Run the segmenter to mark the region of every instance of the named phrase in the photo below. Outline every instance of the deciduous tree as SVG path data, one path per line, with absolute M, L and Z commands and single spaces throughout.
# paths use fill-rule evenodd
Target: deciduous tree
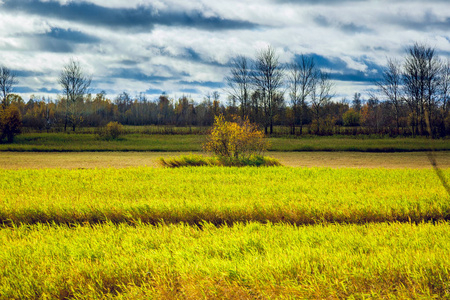
M 248 116 L 249 112 L 250 99 L 252 79 L 251 76 L 251 69 L 250 60 L 246 57 L 241 55 L 232 59 L 230 65 L 230 75 L 225 78 L 227 82 L 229 95 L 238 101 L 240 106 L 240 110 L 242 118 Z
M 275 49 L 268 45 L 267 49 L 261 50 L 256 57 L 254 69 L 252 72 L 252 79 L 256 89 L 261 92 L 262 105 L 264 112 L 264 124 L 266 134 L 267 132 L 267 128 L 270 127 L 270 133 L 273 134 L 273 128 L 274 118 L 276 111 L 275 99 L 279 93 L 280 94 L 279 90 L 283 84 L 284 74 L 284 69 L 279 60 L 279 58 L 275 51 Z
M 0 141 L 6 137 L 8 142 L 12 143 L 15 135 L 20 134 L 22 125 L 22 120 L 19 109 L 14 105 L 7 105 L 9 106 L 0 109 L 0 131 L 1 133 L 0 137 Z
M 0 66 L 0 90 L 2 98 L 2 103 L 5 108 L 8 105 L 7 100 L 7 96 L 11 93 L 13 92 L 13 88 L 16 83 L 17 85 L 17 80 L 16 80 L 14 72 L 12 71 L 8 68 L 4 66 Z
M 64 128 L 65 132 L 70 121 L 74 132 L 76 127 L 81 122 L 81 116 L 77 104 L 81 103 L 82 104 L 84 100 L 84 96 L 87 92 L 91 83 L 91 78 L 85 74 L 79 62 L 75 60 L 71 59 L 68 64 L 65 65 L 59 77 L 59 81 L 66 99 Z
M 321 71 L 317 71 L 313 77 L 311 95 L 310 94 L 311 102 L 311 109 L 313 113 L 315 121 L 317 125 L 316 132 L 319 133 L 320 131 L 320 125 L 324 107 L 327 105 L 333 96 L 333 84 L 329 78 L 329 74 Z
M 400 129 L 400 125 L 401 109 L 403 102 L 402 75 L 401 63 L 398 60 L 388 59 L 388 63 L 386 68 L 384 68 L 381 79 L 375 83 L 387 99 L 392 106 L 395 120 L 398 133 Z
M 403 76 L 404 85 L 406 96 L 405 98 L 411 111 L 413 133 L 425 134 L 426 118 L 427 113 L 429 118 L 431 127 L 433 127 L 434 110 L 435 110 L 438 98 L 439 76 L 441 68 L 441 63 L 436 54 L 434 49 L 423 44 L 416 43 L 408 49 L 407 56 L 405 60 Z
M 289 87 L 289 95 L 291 99 L 292 108 L 293 112 L 293 118 L 291 126 L 291 134 L 295 134 L 295 125 L 299 124 L 300 134 L 302 133 L 303 120 L 304 116 L 304 109 L 306 102 L 307 97 L 310 95 L 315 72 L 317 72 L 313 58 L 311 58 L 301 55 L 298 61 L 292 64 L 290 68 L 288 77 Z

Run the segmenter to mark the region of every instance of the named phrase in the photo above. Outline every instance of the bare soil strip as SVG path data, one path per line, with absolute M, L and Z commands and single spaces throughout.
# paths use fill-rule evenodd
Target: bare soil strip
M 0 152 L 0 168 L 9 169 L 16 169 L 29 168 L 33 169 L 48 168 L 66 168 L 70 169 L 79 168 L 121 168 L 143 166 L 156 167 L 160 167 L 159 158 L 177 156 L 189 153 L 173 152 L 94 152 L 48 153 L 6 152 Z M 342 168 L 432 168 L 426 152 L 382 153 L 347 152 L 270 152 L 269 155 L 279 160 L 283 165 L 293 167 L 319 167 Z M 437 163 L 439 168 L 450 168 L 450 151 L 442 151 L 435 153 Z

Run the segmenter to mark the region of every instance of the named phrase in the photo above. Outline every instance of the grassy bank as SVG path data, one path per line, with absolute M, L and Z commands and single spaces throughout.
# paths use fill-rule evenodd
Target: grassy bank
M 411 225 L 395 223 L 387 224 L 315 226 L 299 227 L 282 224 L 239 223 L 232 227 L 216 227 L 205 223 L 201 228 L 184 225 L 151 226 L 139 224 L 135 227 L 109 224 L 73 227 L 46 225 L 22 226 L 0 230 L 0 295 L 0 299 L 101 299 L 114 297 L 130 299 L 339 299 L 347 298 L 358 299 L 448 299 L 450 295 L 450 227 L 449 223 Z
M 62 152 L 67 151 L 73 152 L 92 151 L 175 151 L 194 152 L 202 150 L 202 145 L 205 141 L 206 135 L 193 135 L 185 134 L 181 135 L 139 134 L 127 134 L 117 140 L 108 141 L 100 138 L 96 134 L 36 133 L 29 133 L 16 136 L 14 144 L 0 144 L 0 151 Z M 357 137 L 335 137 L 273 138 L 269 138 L 271 145 L 268 151 L 347 151 L 370 152 L 404 152 L 423 151 L 431 149 L 439 151 L 450 151 L 450 139 L 431 140 L 424 138 L 379 138 Z
M 145 168 L 70 170 L 58 169 L 22 170 L 0 170 L 0 222 L 7 224 L 33 224 L 38 222 L 73 223 L 95 223 L 108 221 L 133 223 L 139 220 L 150 223 L 180 223 L 198 224 L 205 221 L 217 224 L 252 221 L 269 222 L 287 222 L 295 224 L 337 223 L 355 223 L 397 221 L 450 220 L 450 202 L 447 194 L 433 170 L 427 169 L 420 170 L 406 169 L 401 170 L 371 169 L 329 169 L 325 168 L 299 169 L 281 167 L 267 168 L 241 168 L 201 167 L 197 168 L 165 169 Z M 450 180 L 450 170 L 446 169 L 443 174 Z

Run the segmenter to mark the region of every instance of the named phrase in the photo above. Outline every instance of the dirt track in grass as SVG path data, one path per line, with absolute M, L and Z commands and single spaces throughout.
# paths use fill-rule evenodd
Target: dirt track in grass
M 0 168 L 11 169 L 31 168 L 35 169 L 44 168 L 105 168 L 109 167 L 116 168 L 134 167 L 139 166 L 159 167 L 159 157 L 166 157 L 177 156 L 189 153 L 173 152 L 88 152 L 53 153 L 0 152 Z M 382 153 L 347 152 L 270 152 L 269 155 L 280 160 L 283 165 L 293 167 L 303 167 L 360 168 L 432 168 L 426 152 Z M 450 151 L 442 151 L 433 153 L 440 168 L 450 168 Z

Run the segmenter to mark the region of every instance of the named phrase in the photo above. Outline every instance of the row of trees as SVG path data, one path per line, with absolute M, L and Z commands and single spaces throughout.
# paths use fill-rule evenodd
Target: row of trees
M 407 133 L 414 135 L 430 134 L 443 136 L 450 133 L 449 96 L 450 70 L 450 61 L 439 58 L 434 49 L 425 45 L 416 43 L 407 50 L 407 54 L 403 62 L 390 59 L 379 81 L 375 82 L 379 93 L 372 93 L 364 105 L 360 93 L 355 93 L 351 106 L 336 107 L 332 102 L 334 85 L 330 79 L 330 75 L 316 66 L 312 57 L 301 55 L 297 61 L 289 65 L 281 64 L 274 50 L 270 47 L 258 53 L 254 60 L 239 55 L 231 62 L 231 75 L 226 78 L 228 83 L 230 96 L 238 102 L 241 114 L 261 124 L 272 133 L 274 121 L 281 110 L 285 109 L 284 123 L 288 123 L 291 129 L 291 134 L 296 134 L 296 127 L 302 134 L 304 124 L 312 125 L 315 133 L 329 132 L 332 127 L 338 125 L 357 126 L 362 125 L 367 132 L 389 132 L 394 134 Z M 284 99 L 286 95 L 290 101 L 288 110 Z M 257 113 L 262 109 L 262 115 Z
M 242 117 L 248 117 L 253 121 L 263 125 L 266 133 L 273 133 L 273 126 L 281 111 L 286 110 L 285 96 L 286 88 L 291 102 L 290 110 L 284 121 L 290 124 L 292 134 L 296 133 L 296 126 L 300 126 L 300 132 L 302 132 L 309 99 L 309 117 L 315 120 L 320 132 L 320 123 L 325 107 L 333 97 L 333 85 L 328 74 L 316 67 L 313 59 L 302 55 L 299 61 L 288 66 L 281 64 L 273 48 L 269 46 L 268 48 L 259 52 L 254 60 L 243 56 L 239 56 L 232 60 L 231 65 L 230 76 L 226 77 L 230 96 L 234 101 L 239 103 L 239 107 Z
M 431 131 L 434 134 L 449 134 L 449 125 L 450 69 L 450 60 L 444 61 L 437 56 L 435 50 L 432 48 L 417 43 L 408 49 L 407 55 L 403 62 L 389 59 L 381 80 L 377 84 L 380 90 L 390 104 L 392 108 L 395 119 L 395 125 L 398 131 L 401 126 L 401 119 L 407 114 L 409 123 L 413 134 L 424 134 Z
M 212 126 L 215 116 L 222 114 L 230 120 L 236 115 L 261 125 L 267 133 L 273 133 L 275 125 L 290 126 L 289 134 L 379 133 L 421 135 L 431 132 L 435 135 L 448 135 L 450 131 L 449 98 L 450 62 L 445 62 L 436 55 L 435 50 L 425 45 L 416 44 L 409 48 L 403 62 L 390 59 L 379 81 L 375 82 L 379 93 L 372 93 L 369 99 L 364 99 L 356 92 L 352 100 L 332 101 L 334 94 L 334 86 L 329 74 L 317 67 L 313 58 L 303 55 L 295 62 L 287 65 L 280 62 L 275 50 L 271 47 L 259 51 L 254 59 L 238 56 L 232 60 L 227 78 L 226 103 L 220 101 L 220 94 L 216 92 L 206 95 L 203 101 L 197 103 L 185 95 L 176 100 L 162 94 L 157 100 L 148 100 L 144 93 L 133 97 L 124 92 L 109 100 L 104 92 L 94 95 L 88 93 L 92 78 L 85 75 L 78 61 L 71 60 L 61 72 L 58 80 L 63 92 L 56 100 L 32 97 L 26 102 L 18 95 L 10 93 L 17 82 L 13 73 L 5 67 L 0 67 L 0 86 L 3 109 L 12 104 L 20 111 L 24 126 L 48 130 L 55 127 L 74 130 L 79 126 L 102 126 L 113 120 L 128 125 Z

